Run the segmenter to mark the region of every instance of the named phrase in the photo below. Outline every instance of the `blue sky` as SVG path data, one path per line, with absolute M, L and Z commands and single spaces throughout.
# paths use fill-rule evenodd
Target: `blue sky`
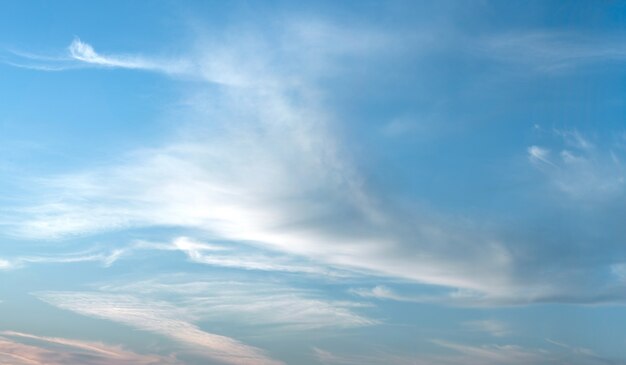
M 81 2 L 4 1 L 0 11 L 0 364 L 220 364 L 562 365 L 626 363 L 626 252 L 623 220 L 626 215 L 626 141 L 624 89 L 626 54 L 626 6 L 620 2 L 565 1 L 301 2 L 134 1 Z

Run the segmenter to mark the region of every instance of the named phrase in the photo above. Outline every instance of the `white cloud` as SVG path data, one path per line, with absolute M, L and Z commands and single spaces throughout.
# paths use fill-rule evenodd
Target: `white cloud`
M 111 265 L 118 258 L 121 253 L 120 251 L 115 250 L 110 253 L 84 252 L 63 254 L 51 255 L 43 255 L 21 256 L 9 259 L 0 259 L 0 270 L 9 270 L 21 268 L 30 264 L 61 264 L 87 262 L 98 262 L 107 267 Z
M 188 73 L 191 66 L 188 63 L 181 60 L 159 60 L 152 58 L 147 58 L 136 56 L 108 56 L 97 53 L 91 45 L 76 38 L 71 43 L 68 48 L 70 58 L 83 63 L 93 65 L 105 67 L 135 69 L 162 72 L 169 74 L 181 74 Z
M 507 275 L 491 275 L 507 269 L 509 259 L 505 248 L 494 239 L 479 233 L 469 233 L 465 227 L 449 228 L 449 224 L 430 217 L 397 211 L 369 191 L 331 129 L 332 115 L 320 105 L 312 75 L 281 74 L 285 58 L 280 66 L 272 64 L 273 50 L 292 53 L 285 56 L 302 57 L 292 50 L 274 45 L 264 49 L 264 40 L 254 58 L 244 56 L 249 52 L 244 43 L 235 42 L 211 48 L 211 52 L 202 54 L 192 64 L 223 64 L 220 54 L 230 55 L 223 67 L 236 70 L 240 80 L 236 84 L 249 86 L 228 88 L 197 105 L 202 118 L 211 123 L 211 133 L 181 133 L 187 137 L 156 149 L 133 152 L 124 164 L 85 171 L 49 179 L 39 188 L 51 195 L 21 211 L 23 215 L 13 232 L 22 235 L 50 238 L 143 226 L 166 225 L 202 229 L 222 239 L 239 241 L 334 266 L 408 278 L 422 282 L 483 290 L 503 288 Z M 231 261 L 225 257 L 204 255 L 191 258 L 206 263 L 274 269 L 279 267 L 257 258 Z M 89 47 L 76 41 L 74 55 L 89 62 L 121 64 L 118 59 L 99 55 Z M 220 76 L 212 71 L 201 71 L 198 77 L 210 81 Z M 468 235 L 475 236 L 475 244 L 463 243 Z M 294 87 L 307 92 L 294 98 Z M 481 260 L 482 265 L 471 265 L 467 259 Z M 301 40 L 285 39 L 290 44 L 302 44 Z M 194 131 L 201 131 L 208 127 L 202 123 Z M 319 37 L 319 29 L 306 37 Z M 458 252 L 451 255 L 446 247 Z M 480 254 L 474 245 L 480 245 Z
M 596 146 L 587 136 L 577 130 L 553 130 L 556 140 L 552 141 L 555 150 L 560 149 L 559 158 L 550 158 L 550 150 L 542 147 L 532 146 L 528 148 L 529 158 L 547 176 L 548 182 L 570 198 L 594 201 L 606 199 L 612 199 L 622 194 L 625 190 L 625 170 L 620 161 L 620 146 L 608 144 Z
M 89 44 L 82 41 L 76 37 L 67 48 L 66 54 L 58 56 L 51 56 L 41 55 L 29 52 L 15 51 L 9 51 L 10 58 L 1 61 L 4 63 L 17 67 L 41 71 L 63 71 L 72 69 L 89 67 L 118 68 L 151 71 L 163 73 L 170 75 L 176 75 L 183 76 L 192 74 L 194 69 L 193 65 L 183 58 L 165 58 L 149 57 L 130 55 L 107 55 L 96 52 L 94 48 Z
M 350 293 L 357 295 L 364 298 L 373 298 L 385 300 L 391 300 L 403 302 L 411 302 L 420 303 L 439 300 L 443 298 L 440 296 L 416 296 L 402 295 L 395 292 L 390 288 L 382 285 L 378 285 L 370 289 L 368 288 L 354 288 L 349 290 Z
M 8 260 L 0 259 L 0 270 L 5 270 L 10 269 L 14 267 L 14 264 Z
M 457 294 L 473 293 L 471 297 L 500 303 L 525 302 L 558 297 L 563 291 L 563 282 L 550 282 L 524 274 L 527 257 L 520 260 L 515 255 L 518 246 L 506 241 L 485 223 L 455 216 L 447 216 L 396 201 L 370 188 L 355 166 L 333 127 L 338 122 L 324 105 L 324 95 L 317 82 L 325 69 L 322 62 L 310 66 L 306 50 L 313 44 L 323 47 L 324 26 L 309 32 L 283 32 L 271 39 L 255 36 L 228 39 L 223 43 L 206 41 L 182 63 L 194 66 L 184 71 L 208 83 L 207 89 L 190 99 L 198 120 L 177 131 L 177 138 L 156 148 L 132 151 L 118 164 L 91 168 L 43 180 L 28 204 L 16 209 L 4 232 L 20 237 L 54 239 L 141 227 L 161 226 L 198 229 L 220 240 L 241 242 L 322 266 L 365 272 L 458 289 Z M 276 263 L 264 256 L 234 259 L 218 253 L 207 254 L 195 249 L 185 249 L 190 259 L 208 264 L 232 267 L 307 272 L 310 268 L 287 263 Z M 84 43 L 76 41 L 73 57 L 80 62 L 132 68 L 139 67 L 143 58 L 101 55 Z M 544 147 L 531 146 L 528 151 L 530 159 L 549 168 L 555 164 Z M 349 56 L 367 51 L 368 47 L 354 46 L 343 51 Z M 455 300 L 468 299 L 466 295 L 455 295 Z M 158 61 L 145 62 L 146 70 Z M 331 49 L 327 54 L 336 54 L 341 50 Z M 347 32 L 352 37 L 358 37 L 358 32 Z M 213 88 L 215 82 L 221 83 L 223 87 Z M 154 71 L 170 73 L 157 67 Z
M 354 271 L 340 270 L 304 260 L 300 258 L 289 255 L 280 254 L 257 247 L 252 247 L 240 244 L 231 243 L 227 246 L 210 244 L 197 241 L 185 236 L 174 238 L 171 243 L 162 243 L 143 241 L 135 241 L 128 245 L 110 249 L 99 248 L 95 247 L 87 251 L 59 253 L 47 255 L 43 254 L 27 256 L 19 256 L 8 259 L 0 259 L 0 270 L 12 270 L 26 267 L 32 264 L 68 264 L 86 262 L 98 262 L 104 267 L 110 267 L 119 260 L 133 256 L 140 256 L 142 251 L 162 251 L 181 252 L 185 254 L 189 261 L 200 264 L 237 269 L 295 273 L 328 277 L 333 278 L 344 278 L 362 275 Z
M 223 123 L 228 132 L 224 135 L 207 135 L 202 142 L 188 141 L 136 154 L 129 163 L 55 178 L 41 188 L 55 197 L 65 196 L 63 203 L 40 203 L 27 210 L 17 229 L 17 234 L 50 238 L 143 226 L 181 226 L 205 230 L 223 239 L 245 242 L 339 267 L 363 270 L 436 284 L 463 287 L 479 290 L 496 290 L 503 287 L 507 275 L 491 275 L 507 270 L 509 260 L 507 250 L 492 238 L 469 232 L 465 227 L 450 228 L 450 223 L 439 222 L 432 218 L 397 212 L 376 202 L 378 198 L 366 192 L 363 181 L 348 163 L 339 157 L 337 141 L 330 136 L 323 120 L 326 113 L 294 105 L 285 95 L 262 91 L 260 95 L 246 89 L 246 93 L 232 92 L 237 98 L 225 102 L 245 118 L 229 114 Z M 481 261 L 480 265 L 470 264 L 470 258 Z M 468 235 L 476 236 L 471 244 L 467 240 Z

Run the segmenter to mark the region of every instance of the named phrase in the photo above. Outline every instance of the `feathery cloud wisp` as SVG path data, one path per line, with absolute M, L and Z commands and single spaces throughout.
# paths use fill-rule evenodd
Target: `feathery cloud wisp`
M 279 365 L 284 363 L 270 358 L 260 349 L 247 345 L 228 337 L 210 333 L 203 331 L 189 322 L 190 319 L 184 311 L 165 302 L 153 301 L 145 302 L 128 295 L 117 295 L 97 293 L 65 292 L 49 292 L 36 294 L 38 298 L 57 307 L 88 316 L 110 320 L 131 326 L 140 329 L 160 334 L 202 351 L 207 357 L 227 364 L 240 365 Z
M 170 278 L 160 278 L 135 282 L 131 284 L 107 285 L 100 288 L 102 292 L 128 295 L 141 294 L 144 299 L 166 297 L 173 306 L 185 308 L 184 312 L 190 317 L 208 321 L 228 318 L 231 324 L 244 327 L 260 325 L 270 325 L 283 330 L 301 331 L 334 328 L 351 328 L 375 325 L 378 321 L 359 314 L 356 310 L 367 305 L 359 302 L 333 301 L 325 298 L 315 291 L 301 289 L 278 283 L 267 283 L 256 281 L 245 282 L 225 279 L 219 280 L 215 277 L 210 280 L 187 275 Z
M 183 365 L 174 356 L 145 355 L 132 352 L 119 347 L 106 345 L 99 343 L 53 337 L 46 337 L 10 331 L 2 331 L 0 335 L 0 363 L 15 365 L 160 365 Z

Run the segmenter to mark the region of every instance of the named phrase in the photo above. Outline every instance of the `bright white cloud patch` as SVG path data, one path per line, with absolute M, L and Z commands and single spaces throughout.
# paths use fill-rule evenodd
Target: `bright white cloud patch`
M 87 64 L 104 67 L 121 68 L 144 70 L 163 72 L 170 74 L 181 74 L 188 71 L 189 65 L 185 62 L 178 60 L 164 60 L 150 59 L 134 56 L 108 56 L 97 53 L 91 45 L 77 38 L 72 41 L 68 48 L 69 55 L 71 59 Z

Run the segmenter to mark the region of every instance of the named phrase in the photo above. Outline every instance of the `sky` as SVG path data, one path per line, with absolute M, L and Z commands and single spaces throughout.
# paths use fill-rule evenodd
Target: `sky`
M 626 364 L 626 122 L 626 3 L 618 1 L 89 1 L 7 1 L 0 2 L 0 364 L 17 365 L 201 365 L 563 365 Z

